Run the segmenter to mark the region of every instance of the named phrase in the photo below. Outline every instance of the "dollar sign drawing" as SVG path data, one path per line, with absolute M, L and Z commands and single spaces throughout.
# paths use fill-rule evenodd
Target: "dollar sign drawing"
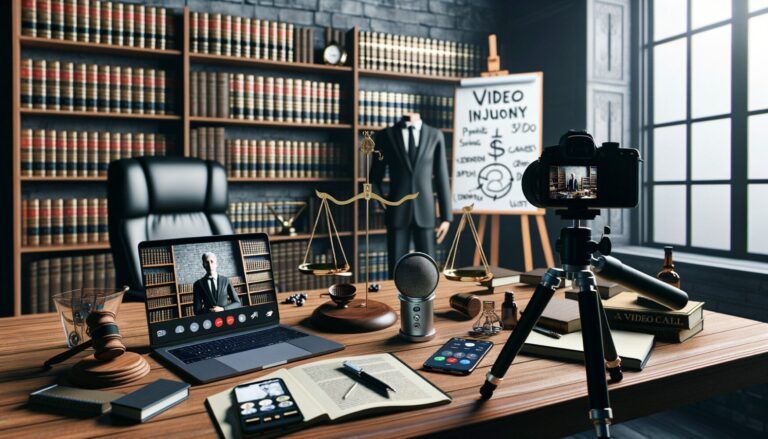
M 492 136 L 493 139 L 490 144 L 491 152 L 488 154 L 496 161 L 502 155 L 504 154 L 504 150 L 502 146 L 501 136 L 497 128 L 495 135 Z

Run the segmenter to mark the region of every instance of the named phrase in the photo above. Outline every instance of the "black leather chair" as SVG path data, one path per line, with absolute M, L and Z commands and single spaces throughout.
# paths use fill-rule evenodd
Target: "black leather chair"
M 226 170 L 217 162 L 181 157 L 138 157 L 110 162 L 108 170 L 108 215 L 109 237 L 115 265 L 117 286 L 127 285 L 132 290 L 127 297 L 140 300 L 144 297 L 138 250 L 138 245 L 141 241 L 186 237 L 231 234 L 235 232 L 226 214 L 228 203 L 228 184 Z

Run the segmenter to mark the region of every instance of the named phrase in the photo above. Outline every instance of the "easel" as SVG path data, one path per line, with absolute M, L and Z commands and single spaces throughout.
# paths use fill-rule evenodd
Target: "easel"
M 489 215 L 491 219 L 490 233 L 491 237 L 490 257 L 492 266 L 499 266 L 500 215 L 481 214 L 477 231 L 482 243 Z M 496 34 L 490 34 L 488 38 L 489 50 L 489 55 L 487 59 L 488 71 L 480 73 L 482 77 L 504 76 L 509 74 L 508 70 L 501 70 L 500 58 L 497 52 Z M 533 262 L 529 214 L 520 214 L 524 261 L 524 268 L 525 272 L 533 270 Z M 544 209 L 534 214 L 547 267 L 555 267 L 554 260 L 544 217 Z M 480 262 L 480 252 L 476 249 L 472 265 L 477 266 Z

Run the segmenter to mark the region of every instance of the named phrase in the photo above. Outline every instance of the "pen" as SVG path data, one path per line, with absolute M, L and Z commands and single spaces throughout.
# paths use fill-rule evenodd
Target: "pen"
M 345 369 L 350 371 L 362 381 L 386 391 L 388 389 L 397 392 L 391 386 L 372 375 L 364 371 L 361 367 L 354 364 L 348 361 L 344 361 L 343 365 Z
M 561 334 L 560 334 L 556 332 L 539 326 L 534 326 L 532 330 L 536 332 L 552 338 L 558 339 L 561 338 Z

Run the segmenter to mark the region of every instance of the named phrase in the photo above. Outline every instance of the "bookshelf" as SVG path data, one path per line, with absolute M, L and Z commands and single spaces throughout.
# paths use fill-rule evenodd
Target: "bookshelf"
M 106 123 L 122 121 L 127 124 L 134 122 L 157 124 L 156 132 L 166 134 L 173 142 L 174 148 L 168 148 L 166 155 L 190 155 L 190 130 L 199 126 L 215 126 L 277 130 L 327 133 L 345 147 L 354 170 L 348 178 L 264 178 L 230 177 L 228 181 L 239 184 L 277 184 L 308 185 L 333 183 L 356 196 L 362 189 L 359 183 L 364 177 L 357 165 L 359 161 L 358 141 L 362 130 L 378 130 L 382 127 L 365 126 L 358 123 L 360 80 L 367 78 L 433 84 L 448 86 L 457 85 L 461 78 L 380 71 L 359 68 L 359 33 L 356 26 L 345 33 L 349 65 L 337 66 L 300 62 L 285 62 L 191 52 L 190 9 L 167 9 L 175 25 L 175 44 L 173 49 L 154 49 L 98 43 L 52 39 L 22 35 L 22 0 L 12 0 L 12 147 L 13 269 L 13 315 L 22 315 L 22 280 L 24 256 L 79 254 L 85 251 L 106 251 L 110 248 L 108 243 L 92 243 L 65 245 L 22 246 L 22 224 L 21 201 L 26 188 L 34 184 L 36 189 L 59 187 L 59 183 L 66 183 L 61 190 L 80 185 L 102 186 L 107 180 L 102 176 L 35 176 L 21 175 L 21 130 L 26 121 L 61 119 L 61 124 L 80 120 Z M 165 104 L 172 107 L 173 114 L 133 114 L 109 112 L 30 109 L 21 107 L 21 58 L 39 49 L 48 54 L 59 52 L 80 55 L 92 54 L 120 59 L 123 66 L 137 60 L 155 62 L 167 70 L 167 84 L 175 89 L 175 97 Z M 313 76 L 339 82 L 342 101 L 340 123 L 331 124 L 247 120 L 213 117 L 191 117 L 190 79 L 193 66 L 215 66 Z M 353 252 L 346 254 L 356 274 L 361 246 L 358 237 L 364 225 L 359 221 L 360 207 L 355 202 L 352 207 L 351 230 L 339 232 Z M 271 236 L 271 242 L 307 241 L 309 234 L 299 234 L 295 236 Z M 166 306 L 183 315 L 181 292 L 174 291 L 175 304 Z M 244 285 L 249 301 L 257 299 L 246 281 Z M 372 236 L 384 236 L 386 230 L 372 230 Z M 444 133 L 452 135 L 453 129 L 441 128 Z M 327 239 L 327 235 L 317 234 L 316 239 Z M 5 315 L 10 310 L 0 310 Z

